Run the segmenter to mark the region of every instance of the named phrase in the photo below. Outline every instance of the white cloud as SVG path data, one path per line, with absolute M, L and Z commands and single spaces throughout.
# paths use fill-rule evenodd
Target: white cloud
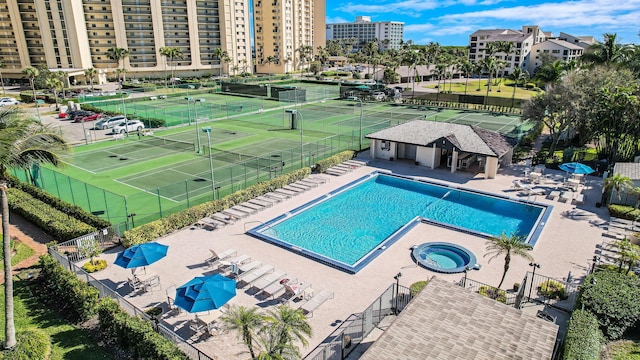
M 329 17 L 327 16 L 325 20 L 327 24 L 342 23 L 344 23 L 351 22 L 339 16 L 335 17 Z

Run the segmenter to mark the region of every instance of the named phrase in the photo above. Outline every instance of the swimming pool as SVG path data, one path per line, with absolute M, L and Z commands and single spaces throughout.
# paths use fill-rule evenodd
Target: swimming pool
M 374 172 L 248 231 L 251 235 L 350 273 L 357 272 L 423 219 L 429 222 L 481 236 L 498 236 L 504 231 L 527 236 L 527 241 L 533 246 L 550 211 L 545 205 L 517 200 L 425 181 L 418 181 L 411 178 Z

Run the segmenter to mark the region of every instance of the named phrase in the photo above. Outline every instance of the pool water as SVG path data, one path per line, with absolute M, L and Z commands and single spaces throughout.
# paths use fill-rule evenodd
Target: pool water
M 420 265 L 432 271 L 447 273 L 455 273 L 464 271 L 468 267 L 472 267 L 476 266 L 476 257 L 472 252 L 465 248 L 455 244 L 444 242 L 429 242 L 417 246 L 413 249 L 412 254 L 416 262 Z
M 421 254 L 422 260 L 427 260 L 438 264 L 440 268 L 449 269 L 453 269 L 464 265 L 463 259 L 458 255 L 450 251 L 440 249 L 427 253 Z
M 306 256 L 320 256 L 324 262 L 351 267 L 382 245 L 384 241 L 418 216 L 475 233 L 497 237 L 504 231 L 509 234 L 515 232 L 526 236 L 531 233 L 544 209 L 543 207 L 500 198 L 394 176 L 375 173 L 367 179 L 334 193 L 329 194 L 287 214 L 248 231 L 253 235 L 282 246 L 304 251 Z

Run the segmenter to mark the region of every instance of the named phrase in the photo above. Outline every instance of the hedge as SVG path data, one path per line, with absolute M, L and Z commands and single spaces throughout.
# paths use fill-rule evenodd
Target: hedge
M 100 229 L 108 227 L 112 224 L 108 221 L 90 213 L 78 206 L 65 202 L 33 185 L 22 182 L 12 175 L 7 175 L 12 187 L 19 189 L 24 192 L 29 194 L 33 197 L 46 203 L 50 206 L 60 211 L 64 212 L 70 216 L 90 225 Z
M 506 291 L 501 289 L 496 288 L 489 286 L 481 286 L 478 291 L 479 294 L 497 301 L 506 304 L 507 300 Z
M 348 150 L 337 154 L 325 159 L 318 161 L 316 164 L 315 170 L 322 173 L 326 171 L 330 167 L 337 165 L 347 160 L 353 159 L 355 155 L 355 151 Z
M 43 302 L 62 313 L 66 318 L 73 322 L 80 322 L 88 320 L 96 314 L 99 293 L 97 289 L 78 279 L 73 272 L 68 271 L 59 264 L 49 255 L 44 255 L 39 258 L 38 267 L 41 271 L 38 279 L 39 285 L 34 288 L 35 295 Z
M 580 287 L 580 297 L 576 308 L 582 307 L 593 314 L 598 320 L 600 327 L 606 338 L 613 340 L 619 339 L 629 330 L 637 326 L 640 320 L 640 302 L 636 299 L 640 298 L 640 279 L 616 272 L 602 270 L 589 275 Z
M 29 329 L 22 331 L 16 333 L 16 346 L 9 350 L 5 350 L 0 353 L 0 359 L 7 360 L 48 360 L 51 353 L 51 340 L 49 335 L 42 330 L 35 328 L 29 328 Z
M 638 217 L 640 217 L 640 209 L 636 209 L 632 206 L 616 204 L 609 204 L 608 207 L 609 213 L 611 217 L 615 217 L 634 221 L 638 220 Z
M 189 359 L 177 346 L 154 331 L 151 323 L 137 317 L 132 317 L 123 311 L 115 301 L 109 298 L 103 298 L 98 305 L 99 328 L 101 333 L 101 337 L 108 343 L 116 343 L 119 347 L 129 351 L 135 355 L 135 358 L 142 359 L 172 360 Z
M 192 225 L 201 219 L 210 216 L 214 213 L 219 212 L 246 201 L 277 189 L 306 177 L 310 174 L 310 168 L 303 168 L 267 181 L 261 182 L 229 195 L 221 199 L 207 202 L 167 216 L 124 232 L 122 242 L 125 247 L 129 247 L 136 244 L 140 244 L 153 241 L 176 230 Z
M 60 241 L 67 241 L 97 230 L 96 228 L 77 219 L 63 212 L 53 208 L 46 203 L 31 196 L 22 190 L 15 188 L 10 188 L 6 191 L 10 209 L 14 211 Z
M 579 310 L 575 310 L 572 314 L 568 324 L 567 334 L 565 340 L 563 359 L 568 360 L 595 360 L 599 359 L 599 355 L 604 342 L 603 336 L 598 326 L 598 320 L 594 315 L 587 311 Z

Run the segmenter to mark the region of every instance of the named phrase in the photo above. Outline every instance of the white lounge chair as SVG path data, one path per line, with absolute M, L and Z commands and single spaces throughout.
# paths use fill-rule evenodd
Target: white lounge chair
M 313 317 L 313 311 L 316 309 L 329 299 L 332 299 L 334 296 L 333 292 L 327 291 L 328 290 L 323 290 L 304 303 L 300 308 L 306 315 L 310 315 L 310 317 Z
M 236 278 L 237 283 L 249 284 L 265 275 L 274 271 L 274 266 L 267 264 L 246 272 L 239 274 Z
M 280 281 L 286 277 L 286 272 L 279 270 L 274 270 L 273 272 L 266 275 L 257 279 L 253 283 L 249 282 L 252 288 L 256 288 L 260 292 L 266 287 L 277 281 Z
M 228 249 L 220 253 L 216 253 L 214 250 L 210 249 L 211 254 L 212 256 L 205 260 L 205 264 L 206 262 L 210 267 L 214 267 L 220 264 L 221 261 L 224 261 L 232 257 L 237 255 L 237 251 L 234 249 Z
M 293 300 L 297 298 L 303 298 L 305 290 L 310 288 L 311 284 L 304 282 L 298 281 L 294 282 L 290 282 L 292 281 L 283 284 L 285 288 L 285 296 L 290 296 L 287 300 Z
M 260 261 L 256 260 L 237 266 L 237 270 L 236 275 L 237 276 L 250 271 L 260 267 L 264 264 Z

